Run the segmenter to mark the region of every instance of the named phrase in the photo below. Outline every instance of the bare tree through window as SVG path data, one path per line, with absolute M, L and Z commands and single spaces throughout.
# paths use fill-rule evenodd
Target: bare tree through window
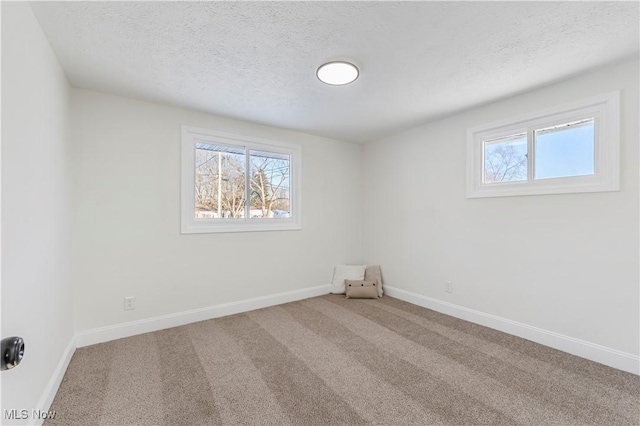
M 196 217 L 205 218 L 240 218 L 244 216 L 245 200 L 245 167 L 244 154 L 221 147 L 211 146 L 206 149 L 196 149 L 196 164 L 195 189 Z
M 250 185 L 251 191 L 250 197 L 251 207 L 251 211 L 259 210 L 262 218 L 284 217 L 283 214 L 288 214 L 290 207 L 290 195 L 289 191 L 290 169 L 290 159 L 288 155 L 283 155 L 269 152 L 251 151 L 250 155 L 251 177 Z M 280 215 L 273 214 L 277 211 L 284 213 Z
M 526 134 L 519 134 L 503 138 L 484 142 L 484 183 L 492 183 L 522 181 L 527 180 L 527 151 Z
M 280 218 L 289 217 L 290 209 L 290 155 L 270 152 L 249 150 L 249 180 L 247 184 L 246 164 L 246 149 L 203 144 L 199 144 L 196 149 L 195 166 L 195 210 L 196 218 L 245 218 L 246 190 L 248 184 L 249 190 L 249 217 L 258 218 Z

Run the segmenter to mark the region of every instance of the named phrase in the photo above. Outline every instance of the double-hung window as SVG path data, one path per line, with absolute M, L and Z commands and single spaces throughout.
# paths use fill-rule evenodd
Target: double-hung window
M 469 129 L 467 136 L 467 198 L 582 192 L 619 191 L 619 92 L 614 92 L 515 119 Z
M 182 126 L 182 206 L 181 229 L 183 233 L 233 232 L 281 230 L 301 229 L 301 150 L 299 146 L 261 139 L 241 136 L 187 126 Z

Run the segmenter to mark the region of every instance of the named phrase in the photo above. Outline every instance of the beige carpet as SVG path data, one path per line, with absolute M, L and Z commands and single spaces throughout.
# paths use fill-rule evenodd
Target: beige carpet
M 215 425 L 302 425 L 327 424 L 438 425 L 519 424 L 616 425 L 640 423 L 640 377 L 385 296 L 379 300 L 356 300 L 330 295 L 77 349 L 51 408 L 58 415 L 46 425 Z

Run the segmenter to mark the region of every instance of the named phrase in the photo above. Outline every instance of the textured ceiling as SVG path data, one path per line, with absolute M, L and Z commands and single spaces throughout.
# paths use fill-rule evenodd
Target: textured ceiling
M 458 111 L 538 87 L 597 66 L 639 55 L 639 2 L 201 2 L 34 2 L 31 6 L 73 86 L 196 109 L 216 114 L 361 143 Z M 314 72 L 324 61 L 350 59 L 361 69 L 360 79 L 348 86 L 334 87 L 319 83 Z

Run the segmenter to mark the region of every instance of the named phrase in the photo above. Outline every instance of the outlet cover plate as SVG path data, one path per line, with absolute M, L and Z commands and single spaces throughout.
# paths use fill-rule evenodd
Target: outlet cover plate
M 135 298 L 133 297 L 125 297 L 124 300 L 124 310 L 131 310 L 135 309 Z

